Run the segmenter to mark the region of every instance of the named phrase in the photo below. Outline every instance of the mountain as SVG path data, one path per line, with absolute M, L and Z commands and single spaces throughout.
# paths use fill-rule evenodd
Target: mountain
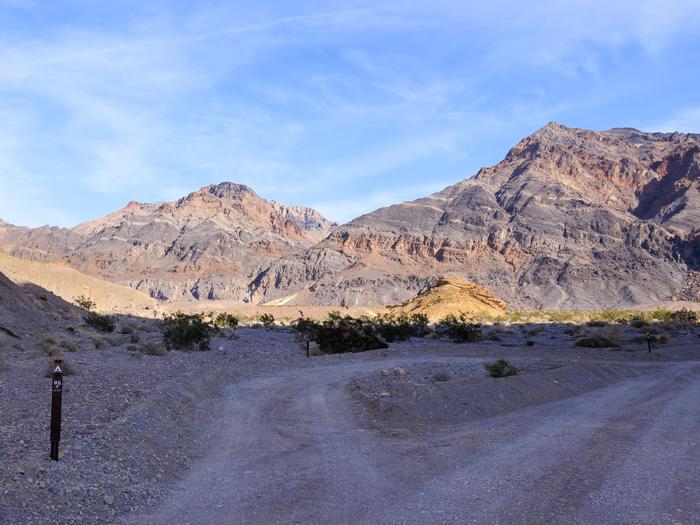
M 70 228 L 43 227 L 32 229 L 0 224 L 0 249 L 13 256 L 43 262 L 61 262 L 85 273 L 134 288 L 160 300 L 191 299 L 221 299 L 248 300 L 248 283 L 275 260 L 304 250 L 326 236 L 335 226 L 314 210 L 301 207 L 287 207 L 279 203 L 263 199 L 247 186 L 230 183 L 206 186 L 175 202 L 148 204 L 133 202 L 111 215 Z
M 377 210 L 336 229 L 324 240 L 302 253 L 276 261 L 252 283 L 252 300 L 268 301 L 287 296 L 299 303 L 359 305 L 387 304 L 405 301 L 447 273 L 486 287 L 513 307 L 546 308 L 582 308 L 619 307 L 672 299 L 700 300 L 700 134 L 646 133 L 627 128 L 600 132 L 569 128 L 552 123 L 518 143 L 501 162 L 431 196 Z
M 700 134 L 648 133 L 624 127 L 603 132 L 570 128 L 551 123 L 518 143 L 501 162 L 428 197 L 383 208 L 337 227 L 312 209 L 286 206 L 259 198 L 249 187 L 230 183 L 209 186 L 171 203 L 143 204 L 133 202 L 109 216 L 68 229 L 44 227 L 30 230 L 0 223 L 0 250 L 20 258 L 65 263 L 80 271 L 143 291 L 155 298 L 169 301 L 218 299 L 286 305 L 377 306 L 403 302 L 436 283 L 439 275 L 450 275 L 486 288 L 513 308 L 544 308 L 551 309 L 621 307 L 672 300 L 700 301 Z

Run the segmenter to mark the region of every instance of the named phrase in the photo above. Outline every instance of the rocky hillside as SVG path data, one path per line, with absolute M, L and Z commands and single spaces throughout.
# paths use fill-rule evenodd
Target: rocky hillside
M 480 286 L 448 276 L 439 278 L 435 284 L 425 289 L 414 298 L 399 305 L 390 306 L 386 309 L 392 313 L 423 314 L 427 316 L 430 322 L 438 322 L 450 314 L 457 316 L 463 313 L 470 316 L 496 317 L 506 312 L 507 305 L 484 288 Z
M 144 315 L 146 310 L 157 310 L 158 302 L 149 296 L 132 288 L 120 285 L 82 273 L 61 263 L 54 263 L 31 261 L 10 256 L 0 253 L 0 272 L 20 286 L 28 284 L 34 284 L 69 302 L 73 302 L 78 296 L 84 296 L 95 303 L 97 311 L 115 313 Z
M 4 274 L 0 272 L 0 352 L 12 347 L 22 350 L 29 348 L 41 337 L 49 335 L 57 335 L 69 339 L 74 336 L 67 327 L 74 326 L 81 317 L 82 312 L 76 307 L 66 302 L 49 292 L 33 284 L 17 285 Z
M 597 132 L 550 124 L 515 145 L 500 163 L 426 198 L 377 210 L 337 228 L 312 209 L 286 206 L 259 198 L 249 187 L 228 183 L 206 187 L 174 203 L 131 204 L 111 215 L 70 229 L 49 228 L 27 229 L 0 223 L 0 251 L 32 260 L 65 262 L 78 270 L 146 292 L 154 298 L 173 301 L 219 299 L 258 303 L 366 306 L 394 304 L 408 300 L 446 274 L 482 285 L 513 307 L 553 309 L 619 307 L 673 300 L 700 301 L 700 135 L 647 133 L 628 128 Z
M 0 249 L 13 256 L 39 261 L 61 261 L 83 272 L 135 288 L 159 299 L 224 299 L 247 300 L 248 284 L 275 260 L 302 251 L 328 235 L 334 226 L 314 210 L 301 207 L 287 207 L 276 202 L 262 199 L 247 186 L 230 183 L 223 183 L 206 187 L 175 202 L 148 204 L 134 202 L 106 217 L 68 229 L 44 227 L 32 229 L 0 224 Z
M 334 230 L 329 237 L 299 256 L 278 260 L 253 283 L 252 298 L 264 300 L 293 295 L 295 301 L 328 304 L 389 304 L 409 299 L 438 275 L 450 273 L 485 286 L 513 307 L 596 308 L 677 299 L 699 300 L 697 274 L 700 264 L 700 135 L 645 133 L 632 129 L 615 129 L 605 132 L 572 129 L 552 123 L 520 142 L 498 164 L 429 197 L 384 208 L 358 218 Z

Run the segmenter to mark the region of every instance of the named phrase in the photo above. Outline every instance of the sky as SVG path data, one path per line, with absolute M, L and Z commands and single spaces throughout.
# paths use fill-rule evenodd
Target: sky
M 700 0 L 553 0 L 468 2 L 464 0 L 398 1 L 193 1 L 0 0 L 0 218 L 15 224 L 69 226 L 110 213 L 132 200 L 151 202 L 176 199 L 209 184 L 231 181 L 249 185 L 264 198 L 313 207 L 341 223 L 385 205 L 425 196 L 472 175 L 481 167 L 497 163 L 516 142 L 553 120 L 568 126 L 602 130 L 626 125 L 646 130 L 700 132 Z

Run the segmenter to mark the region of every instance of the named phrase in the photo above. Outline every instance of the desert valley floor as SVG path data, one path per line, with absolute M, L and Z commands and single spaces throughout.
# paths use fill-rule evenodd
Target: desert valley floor
M 104 349 L 65 353 L 75 373 L 65 377 L 62 457 L 59 462 L 48 461 L 49 380 L 45 376 L 47 357 L 14 349 L 5 353 L 5 369 L 0 372 L 0 400 L 14 399 L 1 412 L 0 523 L 240 524 L 307 523 L 697 523 L 700 517 L 700 456 L 697 449 L 700 427 L 700 329 L 696 326 L 670 329 L 667 343 L 649 350 L 633 329 L 624 326 L 620 349 L 574 348 L 569 324 L 490 326 L 486 341 L 459 344 L 440 339 L 416 338 L 371 352 L 306 357 L 291 328 L 242 328 L 220 332 L 208 352 L 170 352 L 162 356 L 144 355 L 129 344 L 133 334 L 115 332 Z M 493 379 L 486 375 L 482 363 L 506 357 L 521 370 L 517 376 Z M 147 339 L 153 335 L 153 320 L 130 320 L 130 327 Z

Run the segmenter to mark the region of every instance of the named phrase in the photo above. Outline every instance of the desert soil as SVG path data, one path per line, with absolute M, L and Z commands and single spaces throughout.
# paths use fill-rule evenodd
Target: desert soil
M 419 339 L 391 345 L 389 349 L 359 354 L 305 358 L 291 332 L 242 328 L 235 337 L 215 338 L 210 352 L 172 352 L 165 356 L 137 356 L 122 347 L 71 354 L 78 373 L 65 378 L 63 458 L 57 463 L 47 460 L 49 381 L 42 373 L 48 359 L 6 352 L 7 368 L 1 372 L 0 523 L 54 523 L 187 524 L 232 523 L 692 523 L 700 522 L 700 453 L 700 346 L 697 332 L 674 332 L 671 343 L 647 353 L 644 345 L 628 343 L 622 351 L 574 348 L 561 326 L 539 332 L 528 347 L 517 330 L 497 341 L 461 345 L 439 340 Z M 521 368 L 518 376 L 496 379 L 487 378 L 482 363 L 505 357 Z

